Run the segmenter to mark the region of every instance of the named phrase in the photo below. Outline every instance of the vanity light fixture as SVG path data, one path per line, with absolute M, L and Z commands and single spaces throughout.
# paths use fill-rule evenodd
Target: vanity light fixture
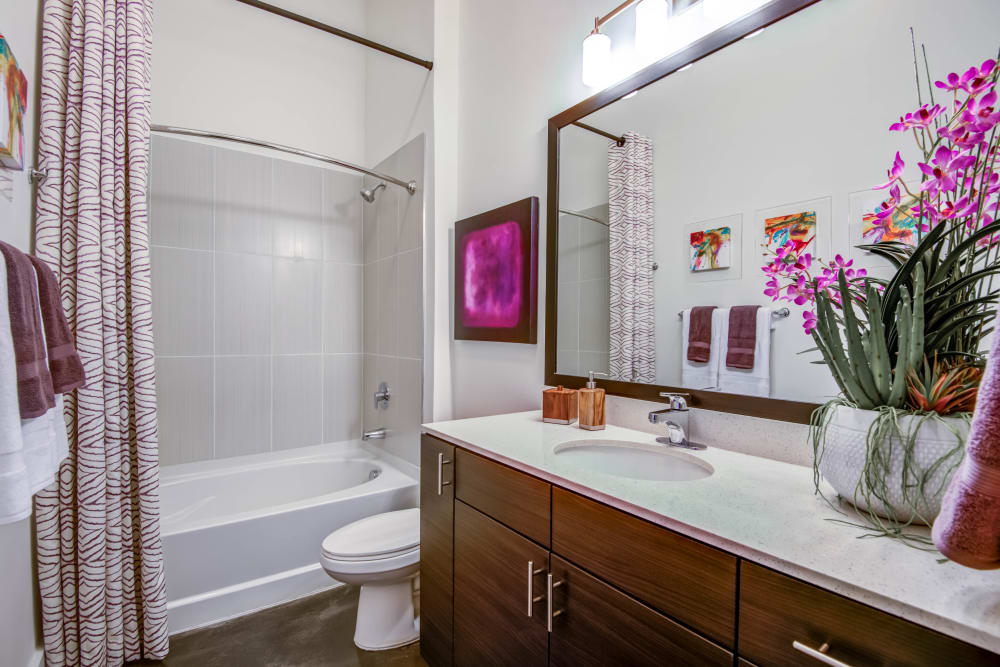
M 728 23 L 748 13 L 770 0 L 703 0 L 702 5 L 703 12 L 706 19 L 723 24 Z
M 611 41 L 609 37 L 599 32 L 600 22 L 595 19 L 595 26 L 593 30 L 583 42 L 582 75 L 582 82 L 589 87 L 600 87 L 606 84 L 610 73 L 611 57 Z
M 666 0 L 640 0 L 636 6 L 635 13 L 635 50 L 641 61 L 645 62 L 655 60 L 662 55 L 667 41 L 669 26 L 672 13 L 672 5 Z

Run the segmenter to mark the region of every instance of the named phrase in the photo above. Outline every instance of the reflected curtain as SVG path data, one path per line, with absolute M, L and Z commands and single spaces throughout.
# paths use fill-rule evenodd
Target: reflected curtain
M 38 154 L 40 166 L 48 171 L 36 197 L 36 252 L 59 276 L 61 295 L 89 383 L 67 399 L 65 411 L 71 454 L 62 464 L 56 484 L 36 495 L 36 542 L 45 654 L 47 667 L 67 665 L 116 665 L 135 658 L 164 658 L 168 647 L 162 550 L 159 528 L 158 462 L 147 213 L 147 170 L 150 139 L 150 68 L 152 0 L 45 0 L 43 7 L 40 119 Z
M 647 383 L 656 381 L 655 332 L 653 277 L 654 210 L 653 187 L 653 147 L 651 139 L 632 132 L 626 132 L 624 145 L 610 144 L 608 154 L 610 252 L 610 378 L 618 380 Z

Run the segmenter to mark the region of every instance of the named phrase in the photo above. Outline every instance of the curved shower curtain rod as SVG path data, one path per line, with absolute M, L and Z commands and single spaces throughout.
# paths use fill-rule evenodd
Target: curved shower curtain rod
M 159 124 L 151 124 L 151 130 L 157 132 L 190 136 L 228 141 L 275 150 L 331 164 L 363 173 L 386 182 L 392 183 L 406 189 L 411 195 L 416 192 L 417 184 L 416 180 L 405 181 L 398 178 L 377 172 L 358 165 L 325 155 L 270 142 L 217 132 L 171 126 Z

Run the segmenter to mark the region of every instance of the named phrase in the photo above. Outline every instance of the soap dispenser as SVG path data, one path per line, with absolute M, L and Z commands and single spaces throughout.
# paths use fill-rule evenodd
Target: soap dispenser
M 596 386 L 595 375 L 606 376 L 603 372 L 588 371 L 589 377 L 585 387 L 580 389 L 578 398 L 579 410 L 579 427 L 588 430 L 605 430 L 605 390 Z

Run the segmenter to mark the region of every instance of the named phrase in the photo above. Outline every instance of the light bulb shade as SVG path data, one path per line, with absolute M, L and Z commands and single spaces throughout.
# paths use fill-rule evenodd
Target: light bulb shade
M 609 76 L 611 61 L 611 41 L 608 36 L 598 33 L 592 33 L 583 41 L 582 76 L 582 82 L 589 87 L 599 87 L 605 85 Z
M 644 60 L 656 59 L 665 54 L 667 46 L 667 35 L 671 14 L 671 8 L 666 0 L 642 0 L 636 5 L 635 16 L 635 46 L 638 56 Z

